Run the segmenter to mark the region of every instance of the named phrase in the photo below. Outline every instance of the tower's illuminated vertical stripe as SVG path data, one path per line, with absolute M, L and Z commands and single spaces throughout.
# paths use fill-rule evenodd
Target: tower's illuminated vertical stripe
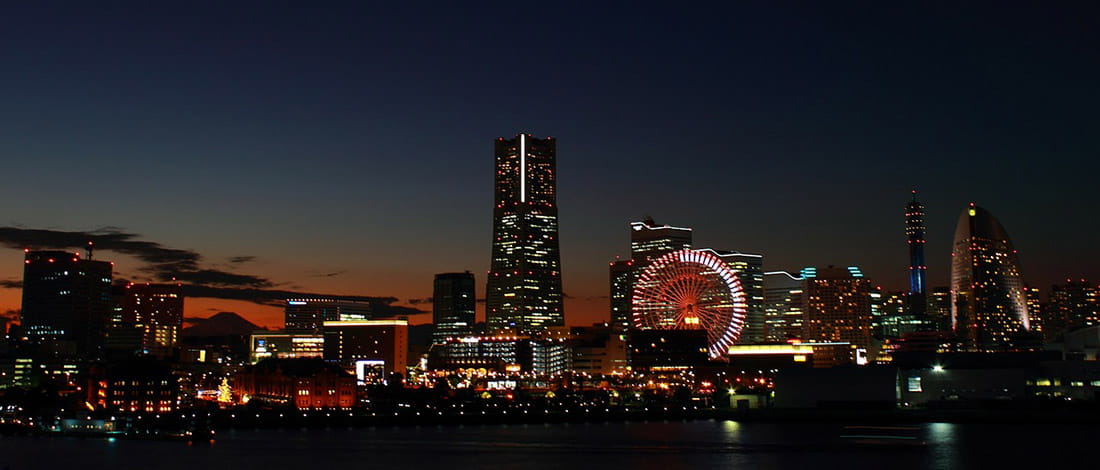
M 519 154 L 520 158 L 521 202 L 525 202 L 526 196 L 525 192 L 526 180 L 526 161 L 525 135 L 521 133 L 520 135 Z

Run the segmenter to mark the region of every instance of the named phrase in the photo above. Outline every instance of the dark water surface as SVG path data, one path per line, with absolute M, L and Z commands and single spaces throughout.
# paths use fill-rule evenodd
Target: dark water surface
M 779 468 L 801 469 L 848 468 L 935 469 L 1048 467 L 1075 462 L 1100 446 L 1100 428 L 1094 425 L 925 424 L 900 426 L 894 430 L 844 427 L 860 423 L 742 423 L 731 421 L 652 422 L 524 425 L 422 426 L 339 429 L 243 430 L 221 431 L 211 447 L 189 447 L 182 442 L 38 437 L 0 438 L 0 470 L 55 468 L 86 469 L 259 469 L 274 470 L 391 468 L 530 469 L 574 470 L 603 467 L 640 469 Z M 908 439 L 878 439 L 860 445 L 858 435 L 886 435 L 915 437 L 927 443 L 921 446 Z

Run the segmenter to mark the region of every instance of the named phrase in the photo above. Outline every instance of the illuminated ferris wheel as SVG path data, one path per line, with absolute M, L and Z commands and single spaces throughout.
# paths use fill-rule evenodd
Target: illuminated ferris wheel
M 717 256 L 709 252 L 684 249 L 666 254 L 654 260 L 642 272 L 636 281 L 632 300 L 633 322 L 635 327 L 645 329 L 701 329 L 707 332 L 709 356 L 713 358 L 724 357 L 729 347 L 739 340 L 746 314 L 746 300 L 738 275 Z

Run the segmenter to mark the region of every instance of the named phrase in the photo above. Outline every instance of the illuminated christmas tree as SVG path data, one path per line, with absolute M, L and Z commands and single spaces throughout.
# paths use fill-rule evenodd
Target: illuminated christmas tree
M 233 392 L 231 387 L 228 382 L 228 378 L 224 378 L 218 388 L 219 391 L 218 396 L 218 402 L 227 404 L 232 403 L 232 396 Z

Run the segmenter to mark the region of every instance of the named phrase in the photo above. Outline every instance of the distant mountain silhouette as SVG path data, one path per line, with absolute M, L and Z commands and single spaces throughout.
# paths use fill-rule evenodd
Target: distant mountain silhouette
M 182 330 L 182 337 L 204 337 L 227 336 L 246 336 L 257 330 L 261 330 L 262 328 L 250 322 L 233 312 L 220 312 L 208 318 L 187 318 L 185 321 L 193 325 Z

